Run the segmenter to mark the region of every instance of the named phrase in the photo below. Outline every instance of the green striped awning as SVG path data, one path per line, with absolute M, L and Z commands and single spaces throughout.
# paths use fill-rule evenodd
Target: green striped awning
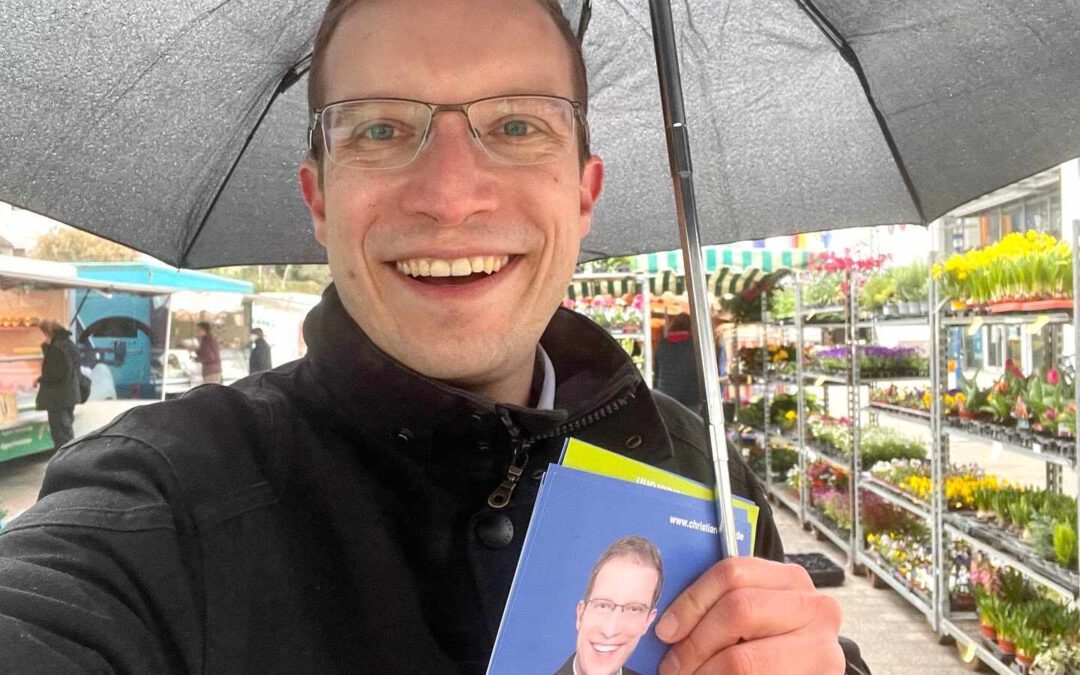
M 711 274 L 721 267 L 731 267 L 743 269 L 755 268 L 765 273 L 769 273 L 782 269 L 803 269 L 823 254 L 802 249 L 754 249 L 719 246 L 705 246 L 703 250 L 703 259 L 706 272 Z M 655 274 L 669 269 L 681 274 L 683 269 L 682 250 L 675 250 L 637 256 L 637 269 L 650 274 Z
M 773 283 L 791 270 L 783 269 L 767 273 L 760 268 L 737 269 L 725 266 L 713 270 L 709 277 L 708 288 L 711 294 L 717 297 L 723 297 L 728 294 L 737 295 L 754 286 L 765 282 Z M 589 279 L 575 276 L 568 289 L 566 296 L 573 300 L 598 295 L 619 296 L 641 292 L 640 284 L 637 278 L 626 277 L 615 279 Z M 668 291 L 678 296 L 686 292 L 686 281 L 684 276 L 671 270 L 666 270 L 649 276 L 650 293 L 656 296 Z

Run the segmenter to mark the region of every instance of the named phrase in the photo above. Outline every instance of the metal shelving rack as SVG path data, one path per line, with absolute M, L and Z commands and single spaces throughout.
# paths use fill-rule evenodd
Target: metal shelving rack
M 962 541 L 971 548 L 988 556 L 997 564 L 1014 568 L 1031 580 L 1058 594 L 1067 602 L 1076 603 L 1080 600 L 1080 569 L 1062 570 L 1062 576 L 1035 569 L 1015 555 L 964 530 L 955 517 L 950 516 L 944 503 L 945 483 L 943 471 L 934 475 L 935 536 L 944 544 L 946 537 Z M 1063 470 L 1075 471 L 1080 496 L 1080 433 L 1076 434 L 1072 458 L 1044 453 L 1037 443 L 1031 448 L 985 437 L 953 428 L 942 428 L 941 441 L 936 449 L 935 459 L 943 466 L 947 466 L 950 437 L 960 438 L 992 444 L 1006 452 L 1046 462 L 1047 488 L 1061 491 L 1063 484 Z M 935 608 L 936 628 L 941 635 L 951 637 L 975 655 L 995 672 L 1005 675 L 1016 672 L 982 644 L 975 615 L 954 615 L 949 611 L 948 602 L 939 602 Z M 1073 325 L 1074 360 L 1080 357 L 1080 328 L 1074 318 L 1080 316 L 1080 221 L 1073 221 L 1072 247 L 1073 269 L 1073 307 L 1071 312 L 1052 312 L 1039 319 L 1044 324 Z M 939 326 L 933 335 L 944 351 L 945 336 L 944 331 L 947 326 L 980 326 L 984 324 L 1030 324 L 1033 316 L 1016 314 L 968 318 L 942 316 L 939 306 L 938 319 Z M 943 566 L 938 565 L 935 576 L 939 585 L 947 584 Z M 939 408 L 934 411 L 932 422 L 944 427 L 942 414 Z M 1080 408 L 1080 387 L 1077 387 L 1075 404 Z M 1078 516 L 1080 516 L 1080 499 L 1078 499 Z M 948 598 L 943 592 L 939 597 Z

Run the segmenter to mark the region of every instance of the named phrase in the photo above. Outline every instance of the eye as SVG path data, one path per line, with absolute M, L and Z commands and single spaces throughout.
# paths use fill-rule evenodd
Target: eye
M 511 120 L 503 123 L 503 133 L 512 137 L 522 137 L 527 135 L 530 131 L 530 125 L 526 122 L 522 120 Z
M 384 123 L 375 123 L 361 130 L 360 135 L 366 139 L 378 141 L 389 140 L 395 136 L 395 130 L 391 125 Z

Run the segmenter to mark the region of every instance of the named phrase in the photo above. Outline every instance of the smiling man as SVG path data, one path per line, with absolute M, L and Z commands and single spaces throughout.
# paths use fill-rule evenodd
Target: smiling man
M 576 613 L 576 628 L 578 632 L 575 652 L 554 675 L 639 675 L 624 665 L 655 619 L 663 581 L 663 565 L 659 550 L 647 538 L 628 536 L 615 541 L 599 558 L 592 569 L 583 599 L 578 602 Z
M 488 662 L 542 476 L 570 435 L 699 480 L 710 481 L 711 465 L 700 419 L 667 397 L 649 391 L 631 360 L 602 329 L 580 316 L 559 308 L 600 193 L 605 167 L 589 146 L 585 73 L 579 45 L 555 2 L 548 0 L 332 0 L 316 37 L 309 76 L 310 155 L 299 171 L 301 190 L 336 280 L 304 323 L 308 356 L 229 386 L 201 386 L 179 400 L 136 409 L 58 452 L 46 472 L 40 501 L 0 534 L 0 651 L 7 672 L 269 672 L 482 673 Z M 782 547 L 762 490 L 739 457 L 731 455 L 732 491 L 761 505 L 755 558 L 722 561 L 678 597 L 655 627 L 672 646 L 662 672 L 833 674 L 845 671 L 836 601 L 816 593 L 803 569 L 782 564 Z M 593 639 L 595 659 L 631 645 Z M 860 672 L 857 650 L 847 645 L 849 672 Z M 637 601 L 610 597 L 615 614 Z

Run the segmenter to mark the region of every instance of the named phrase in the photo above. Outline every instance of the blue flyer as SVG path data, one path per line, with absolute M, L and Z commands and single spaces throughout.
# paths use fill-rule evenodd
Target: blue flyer
M 699 498 L 551 464 L 541 487 L 488 671 L 489 675 L 595 675 L 654 673 L 668 647 L 654 635 L 653 628 L 658 618 L 681 591 L 722 557 L 713 503 Z M 749 547 L 749 531 L 742 538 Z M 744 518 L 739 529 L 750 527 Z

